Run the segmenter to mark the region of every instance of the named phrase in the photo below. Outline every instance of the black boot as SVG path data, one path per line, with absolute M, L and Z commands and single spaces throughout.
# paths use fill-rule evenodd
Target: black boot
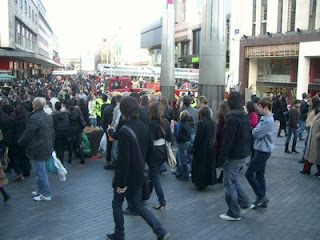
M 296 148 L 296 142 L 294 141 L 292 145 L 292 153 L 300 153 L 296 150 L 295 146 Z
M 283 152 L 287 153 L 291 153 L 288 148 L 289 144 L 289 143 L 286 142 L 285 147 L 285 151 Z
M 0 191 L 3 197 L 3 201 L 4 203 L 8 201 L 10 199 L 10 195 L 5 191 L 3 187 L 2 188 L 1 186 Z
M 281 133 L 281 128 L 279 127 L 278 133 L 277 137 L 282 137 L 280 133 Z

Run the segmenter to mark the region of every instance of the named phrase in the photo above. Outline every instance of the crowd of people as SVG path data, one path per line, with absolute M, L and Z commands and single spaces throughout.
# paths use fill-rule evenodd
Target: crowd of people
M 218 109 L 210 109 L 205 96 L 199 96 L 195 108 L 193 96 L 184 96 L 178 100 L 169 101 L 165 96 L 125 92 L 121 94 L 111 95 L 102 90 L 103 82 L 82 77 L 76 79 L 38 79 L 33 83 L 26 81 L 16 83 L 10 88 L 3 88 L 1 93 L 0 122 L 0 155 L 1 159 L 0 170 L 0 189 L 5 203 L 10 197 L 3 187 L 8 183 L 4 170 L 9 171 L 13 169 L 16 175 L 14 181 L 20 181 L 29 176 L 32 167 L 37 178 L 38 189 L 32 192 L 35 201 L 51 201 L 50 185 L 46 173 L 46 162 L 52 157 L 52 148 L 56 151 L 58 157 L 65 166 L 64 153 L 68 151 L 68 163 L 72 163 L 72 154 L 76 152 L 81 164 L 85 164 L 81 134 L 86 126 L 101 127 L 107 135 L 106 148 L 105 169 L 115 171 L 113 184 L 114 192 L 112 204 L 115 226 L 114 233 L 107 235 L 107 239 L 125 239 L 123 214 L 138 214 L 147 222 L 159 239 L 170 239 L 170 234 L 144 205 L 142 197 L 142 189 L 147 171 L 158 199 L 154 209 L 161 211 L 165 209 L 167 203 L 159 175 L 168 169 L 165 163 L 168 157 L 166 143 L 171 142 L 177 145 L 177 166 L 173 171 L 178 181 L 191 181 L 200 190 L 218 183 L 223 183 L 228 212 L 219 216 L 222 220 L 235 221 L 241 220 L 241 213 L 253 208 L 266 207 L 269 200 L 266 193 L 265 170 L 267 162 L 274 148 L 274 121 L 281 121 L 277 137 L 282 137 L 281 130 L 285 131 L 286 138 L 285 153 L 298 153 L 296 148 L 297 138 L 304 141 L 302 133 L 306 130 L 305 152 L 302 158 L 304 165 L 301 173 L 310 174 L 311 165 L 316 164 L 318 169 L 317 176 L 320 177 L 319 146 L 320 111 L 319 98 L 304 94 L 302 100 L 295 99 L 290 109 L 288 109 L 285 96 L 278 95 L 275 99 L 269 98 L 260 99 L 255 95 L 243 107 L 241 95 L 237 92 L 231 92 L 226 100 L 221 102 Z M 257 197 L 251 201 L 242 189 L 238 179 L 239 173 L 245 164 L 249 166 L 244 174 Z M 129 207 L 123 211 L 122 206 L 125 198 Z M 293 144 L 290 152 L 289 145 L 293 134 Z

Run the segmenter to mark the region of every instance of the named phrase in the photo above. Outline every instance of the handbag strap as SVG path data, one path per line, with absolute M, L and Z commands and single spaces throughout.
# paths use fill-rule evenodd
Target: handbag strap
M 123 125 L 124 130 L 125 129 L 131 134 L 135 141 L 138 149 L 138 152 L 140 160 L 144 167 L 144 163 L 142 154 L 139 142 L 135 133 L 131 128 L 125 125 Z

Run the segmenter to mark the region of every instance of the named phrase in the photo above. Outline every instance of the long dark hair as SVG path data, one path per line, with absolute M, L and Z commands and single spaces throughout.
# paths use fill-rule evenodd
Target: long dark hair
M 312 96 L 312 109 L 316 110 L 315 111 L 315 115 L 317 115 L 320 111 L 320 102 L 318 97 L 314 96 L 313 98 Z
M 248 101 L 246 104 L 247 110 L 248 110 L 248 114 L 249 114 L 256 111 L 255 107 L 252 101 Z
M 209 107 L 205 106 L 201 108 L 199 112 L 199 119 L 202 120 L 202 119 L 211 120 L 211 112 Z
M 157 102 L 154 102 L 149 105 L 149 107 L 148 112 L 150 120 L 153 120 L 158 121 L 159 125 L 161 130 L 164 135 L 166 134 L 165 130 L 164 109 L 162 104 Z
M 26 109 L 22 104 L 18 104 L 15 108 L 14 112 L 15 112 L 16 119 L 18 120 L 20 124 L 25 125 L 27 121 L 28 117 L 27 118 L 27 113 Z

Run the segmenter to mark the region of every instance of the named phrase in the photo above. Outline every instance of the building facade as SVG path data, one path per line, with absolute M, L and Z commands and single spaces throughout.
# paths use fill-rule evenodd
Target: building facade
M 50 26 L 46 18 L 46 11 L 44 6 L 40 0 L 0 0 L 0 70 L 6 71 L 19 78 L 25 78 L 40 74 L 41 75 L 49 73 L 53 67 L 60 67 L 58 60 L 58 40 Z
M 320 26 L 320 2 L 317 0 L 245 0 L 241 1 L 232 1 L 230 36 L 230 49 L 231 53 L 230 66 L 230 70 L 233 84 L 238 86 L 242 95 L 248 100 L 251 94 L 256 94 L 260 97 L 265 97 L 270 93 L 277 94 L 281 93 L 287 95 L 290 100 L 294 98 L 301 98 L 302 93 L 308 92 L 313 95 L 317 92 L 320 92 L 320 34 L 319 30 Z
M 204 6 L 203 7 L 204 0 L 174 0 L 175 10 L 175 67 L 184 68 L 199 68 L 201 41 L 201 34 L 202 14 Z M 148 48 L 152 59 L 151 64 L 154 66 L 161 66 L 161 50 L 162 28 L 162 17 L 158 17 L 149 24 L 143 27 L 141 31 L 141 48 Z M 230 6 L 231 0 L 227 0 L 227 33 L 228 37 L 229 30 Z M 226 60 L 227 64 L 226 68 L 229 68 L 229 45 L 227 44 Z

